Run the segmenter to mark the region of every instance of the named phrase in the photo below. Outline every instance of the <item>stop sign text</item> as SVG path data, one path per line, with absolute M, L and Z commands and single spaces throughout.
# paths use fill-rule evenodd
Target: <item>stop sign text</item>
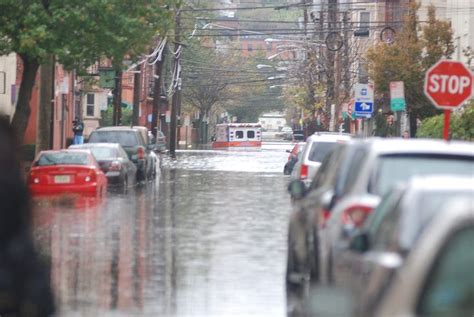
M 454 109 L 460 106 L 471 97 L 473 90 L 473 77 L 471 72 L 463 63 L 449 60 L 440 60 L 426 72 L 424 88 L 425 94 L 432 102 L 436 107 L 444 109 Z

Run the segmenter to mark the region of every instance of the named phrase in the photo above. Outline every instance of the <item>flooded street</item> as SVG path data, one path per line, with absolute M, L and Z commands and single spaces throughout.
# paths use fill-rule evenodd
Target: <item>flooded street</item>
M 54 204 L 38 201 L 35 206 L 35 236 L 43 255 L 51 261 L 51 278 L 58 304 L 60 316 L 284 316 L 286 312 L 285 280 L 287 227 L 290 202 L 286 189 L 288 178 L 281 173 L 288 156 L 285 150 L 292 147 L 288 144 L 268 144 L 260 150 L 218 151 L 180 151 L 176 160 L 164 159 L 161 174 L 156 183 L 132 190 L 126 195 L 109 195 L 105 201 L 95 205 L 83 204 L 79 206 L 61 202 Z

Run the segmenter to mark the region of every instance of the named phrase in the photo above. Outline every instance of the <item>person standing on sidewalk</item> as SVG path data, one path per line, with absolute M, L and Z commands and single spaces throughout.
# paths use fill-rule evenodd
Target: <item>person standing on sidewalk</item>
M 84 125 L 82 121 L 81 121 L 77 116 L 73 122 L 73 130 L 72 128 L 74 135 L 73 144 L 83 144 L 84 142 L 83 135 Z

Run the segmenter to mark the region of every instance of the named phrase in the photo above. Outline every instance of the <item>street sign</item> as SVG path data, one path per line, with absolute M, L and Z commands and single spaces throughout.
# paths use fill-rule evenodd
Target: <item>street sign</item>
M 451 111 L 459 107 L 471 97 L 473 92 L 473 74 L 463 63 L 449 60 L 440 60 L 427 71 L 425 75 L 424 91 L 426 95 L 437 108 L 444 109 L 444 127 L 443 136 L 446 141 L 449 137 L 449 128 Z
M 116 74 L 114 70 L 111 68 L 104 68 L 99 70 L 99 85 L 101 88 L 108 89 L 114 89 L 115 87 L 115 78 Z
M 355 106 L 354 110 L 357 116 L 365 117 L 369 116 L 373 113 L 374 95 L 374 91 L 373 84 L 355 84 Z
M 406 105 L 404 93 L 404 82 L 402 81 L 396 81 L 390 83 L 391 110 L 394 111 L 405 111 L 406 107 Z
M 449 60 L 440 60 L 426 72 L 425 76 L 424 91 L 426 96 L 431 100 L 435 107 L 443 109 L 453 110 L 459 107 L 471 97 L 473 92 L 473 76 L 471 72 L 463 63 Z

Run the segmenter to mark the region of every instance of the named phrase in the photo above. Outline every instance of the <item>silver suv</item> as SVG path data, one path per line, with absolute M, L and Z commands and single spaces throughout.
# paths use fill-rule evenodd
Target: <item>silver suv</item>
M 305 148 L 300 159 L 293 170 L 291 179 L 298 179 L 304 181 L 309 186 L 324 158 L 330 152 L 340 143 L 348 142 L 352 137 L 348 134 L 325 132 L 318 132 L 307 138 Z

